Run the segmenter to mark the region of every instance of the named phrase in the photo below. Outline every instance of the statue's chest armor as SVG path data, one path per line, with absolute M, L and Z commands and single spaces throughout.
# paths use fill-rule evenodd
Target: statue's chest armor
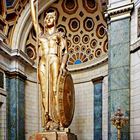
M 44 51 L 46 52 L 46 51 L 50 54 L 57 54 L 58 52 L 59 41 L 58 34 L 54 33 L 56 34 L 51 35 L 47 35 L 40 38 L 41 44 Z
M 48 44 L 49 48 L 57 48 L 59 41 L 58 39 L 58 35 L 57 34 L 55 35 L 49 36 L 48 39 Z

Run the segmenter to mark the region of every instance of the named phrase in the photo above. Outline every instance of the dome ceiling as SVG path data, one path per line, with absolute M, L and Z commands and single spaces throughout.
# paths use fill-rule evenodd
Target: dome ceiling
M 107 36 L 106 32 L 106 28 L 107 26 L 102 14 L 105 9 L 107 4 L 107 0 L 100 0 L 96 2 L 93 0 L 57 0 L 54 4 L 43 12 L 39 17 L 39 21 L 41 26 L 43 27 L 43 21 L 45 12 L 50 9 L 54 9 L 57 13 L 58 17 L 57 23 L 58 22 L 57 26 L 58 30 L 65 32 L 67 37 L 67 41 L 69 56 L 68 65 L 70 66 L 79 64 L 79 66 L 88 62 L 92 62 L 93 63 L 100 58 L 106 54 L 107 54 L 108 46 Z M 0 33 L 2 30 L 2 33 L 6 36 L 5 43 L 6 43 L 10 46 L 13 34 L 13 32 L 20 16 L 22 12 L 29 0 L 1 0 L 0 3 Z M 27 38 L 25 49 L 26 52 L 31 59 L 35 60 L 36 58 L 36 53 L 35 49 L 36 39 L 35 34 L 33 28 L 32 28 Z
M 68 65 L 76 65 L 89 62 L 91 60 L 93 64 L 95 60 L 101 57 L 106 54 L 107 54 L 108 49 L 108 45 L 106 29 L 107 25 L 103 17 L 100 7 L 100 5 L 93 0 L 58 0 L 60 1 L 54 3 L 51 7 L 42 13 L 39 18 L 40 25 L 43 27 L 43 22 L 44 16 L 46 12 L 47 11 L 52 9 L 56 11 L 58 17 L 57 22 L 57 26 L 58 30 L 63 32 L 65 33 L 67 37 L 67 41 L 69 56 Z M 36 58 L 35 47 L 35 34 L 33 28 L 32 28 L 30 33 L 29 34 L 26 44 L 26 49 L 25 49 L 27 53 L 31 59 L 35 59 Z
M 29 0 L 0 0 L 0 31 L 2 31 L 2 32 L 7 38 L 8 39 L 4 40 L 6 44 L 8 44 L 10 47 L 13 32 L 14 30 L 14 28 L 17 22 L 19 17 L 25 6 Z

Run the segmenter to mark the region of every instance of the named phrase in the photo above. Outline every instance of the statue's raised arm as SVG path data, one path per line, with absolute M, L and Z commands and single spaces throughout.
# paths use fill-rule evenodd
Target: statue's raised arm
M 42 32 L 40 26 L 39 26 L 36 14 L 37 12 L 36 13 L 35 3 L 38 1 L 34 0 L 30 0 L 31 10 L 32 21 L 35 29 L 36 33 L 40 34 Z

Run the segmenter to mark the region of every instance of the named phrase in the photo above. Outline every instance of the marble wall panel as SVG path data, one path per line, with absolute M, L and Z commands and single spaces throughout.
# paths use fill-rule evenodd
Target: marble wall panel
M 110 57 L 109 66 L 111 68 L 117 68 L 123 66 L 129 66 L 130 61 L 129 61 L 128 57 L 130 52 L 129 51 L 128 46 L 129 48 L 129 43 L 121 43 L 120 45 L 120 43 L 116 45 L 112 45 L 114 46 L 110 48 L 110 52 L 109 59 Z
M 121 89 L 125 89 L 129 88 L 129 82 L 130 84 L 129 79 L 129 71 L 130 73 L 129 68 L 128 66 L 122 66 L 124 67 L 119 67 L 114 69 L 110 69 L 109 72 L 109 76 L 110 74 L 109 79 L 109 83 L 110 83 L 109 87 L 109 91 L 112 91 Z

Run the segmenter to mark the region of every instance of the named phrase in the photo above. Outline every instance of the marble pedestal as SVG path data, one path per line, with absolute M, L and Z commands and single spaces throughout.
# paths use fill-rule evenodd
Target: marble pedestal
M 75 134 L 68 132 L 45 132 L 41 133 L 37 133 L 30 137 L 29 140 L 77 140 L 77 136 Z

